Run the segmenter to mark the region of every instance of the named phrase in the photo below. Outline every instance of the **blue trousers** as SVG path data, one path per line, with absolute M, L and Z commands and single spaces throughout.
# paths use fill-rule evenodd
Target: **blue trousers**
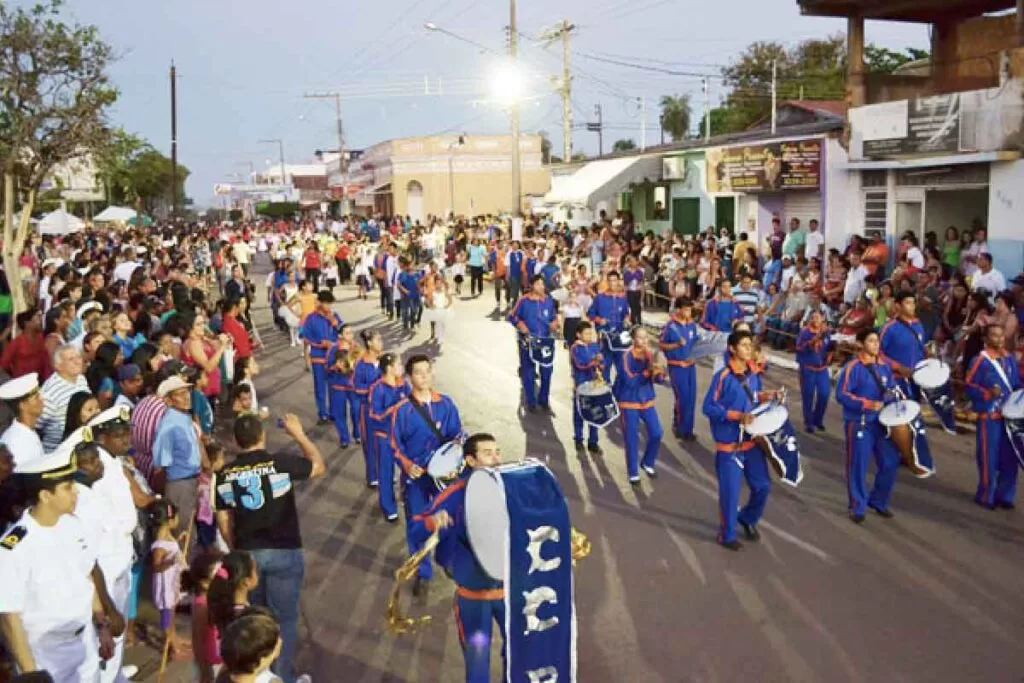
M 614 366 L 616 373 L 616 378 L 622 371 L 622 364 L 624 352 L 612 350 L 607 342 L 605 337 L 601 335 L 601 348 L 605 363 L 603 370 L 603 377 L 606 383 L 612 384 L 611 374 L 612 366 Z
M 357 408 L 349 390 L 340 390 L 331 388 L 330 393 L 330 406 L 332 419 L 335 425 L 340 444 L 344 447 L 349 445 L 351 437 L 348 425 L 350 418 L 355 432 L 358 418 Z
M 502 639 L 502 658 L 506 657 L 505 634 L 505 600 L 482 600 L 466 598 L 456 594 L 454 601 L 454 611 L 460 643 L 464 655 L 467 683 L 490 683 L 490 665 L 489 661 L 492 638 L 492 621 L 497 623 Z
M 394 455 L 388 434 L 381 432 L 375 432 L 374 439 L 379 487 L 378 491 L 380 507 L 385 516 L 397 515 L 397 505 L 394 492 L 394 472 L 395 466 Z
M 270 549 L 249 551 L 258 569 L 259 581 L 257 588 L 250 594 L 252 605 L 268 608 L 280 625 L 282 644 L 280 656 L 271 668 L 285 683 L 295 683 L 293 661 L 298 643 L 299 602 L 305 566 L 302 548 L 296 549 Z
M 771 481 L 765 455 L 759 446 L 756 446 L 745 452 L 734 452 L 716 451 L 715 465 L 719 491 L 720 521 L 719 542 L 728 543 L 736 540 L 736 525 L 739 520 L 748 525 L 757 525 L 763 514 L 771 488 Z M 739 501 L 742 481 L 744 477 L 750 490 L 750 495 L 746 505 L 739 510 Z
M 530 357 L 529 350 L 520 345 L 520 373 L 523 390 L 527 406 L 532 408 L 539 404 L 546 407 L 549 403 L 550 389 L 553 366 L 545 367 L 537 366 Z M 537 386 L 537 377 L 539 369 L 540 387 L 538 393 Z
M 573 407 L 573 418 L 574 440 L 577 443 L 582 443 L 584 439 L 583 433 L 584 427 L 584 421 L 576 403 L 574 394 Z M 598 431 L 597 427 L 590 425 L 588 428 L 588 446 L 595 447 L 598 445 Z
M 693 365 L 686 367 L 675 366 L 669 365 L 669 373 L 675 401 L 673 416 L 673 430 L 675 434 L 685 436 L 693 436 L 697 393 L 696 380 L 696 369 Z
M 360 432 L 364 437 L 361 444 L 364 457 L 366 480 L 368 484 L 378 483 L 377 460 L 375 446 L 375 440 L 369 426 L 369 413 L 367 401 L 360 401 L 359 412 Z
M 1018 473 L 1018 463 L 1002 420 L 978 420 L 976 436 L 976 453 L 979 481 L 976 497 L 977 502 L 990 507 L 1000 503 L 1013 503 L 1016 492 Z
M 901 460 L 897 449 L 891 440 L 887 438 L 886 428 L 877 422 L 868 422 L 863 425 L 858 421 L 847 420 L 844 425 L 846 441 L 846 467 L 850 514 L 863 515 L 869 506 L 879 510 L 887 510 Z M 876 463 L 876 473 L 872 490 L 868 495 L 866 482 L 868 465 L 873 456 Z
M 326 366 L 325 362 L 321 359 L 313 358 L 311 364 L 312 368 L 311 372 L 313 381 L 314 396 L 317 410 L 318 419 L 327 419 L 331 416 L 328 407 L 328 386 Z
M 823 419 L 827 409 L 831 385 L 828 369 L 815 370 L 802 366 L 799 369 L 799 377 L 803 414 L 805 426 L 823 428 Z
M 415 480 L 411 480 L 403 474 L 401 479 L 402 485 L 402 494 L 406 525 L 407 545 L 410 556 L 420 549 L 420 545 L 414 542 L 412 532 L 413 518 L 427 510 L 437 493 L 437 488 L 435 482 L 430 476 L 425 474 Z M 418 577 L 425 580 L 431 579 L 433 572 L 433 558 L 428 556 L 420 564 L 417 571 Z
M 349 393 L 348 402 L 349 400 L 349 411 L 352 417 L 352 437 L 357 442 L 362 441 L 365 434 L 365 428 L 362 422 L 362 409 L 366 402 L 366 397 L 358 394 L 354 390 Z
M 641 409 L 625 408 L 621 409 L 628 477 L 634 479 L 639 477 L 639 464 L 654 468 L 663 435 L 663 431 L 655 408 L 651 407 Z M 639 429 L 641 422 L 646 426 L 647 440 L 642 461 L 639 461 Z
M 422 304 L 421 299 L 403 298 L 401 306 L 401 317 L 403 329 L 408 329 L 419 324 L 422 313 Z

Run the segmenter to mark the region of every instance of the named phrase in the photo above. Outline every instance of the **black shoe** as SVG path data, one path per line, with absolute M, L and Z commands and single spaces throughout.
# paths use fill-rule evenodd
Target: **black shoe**
M 526 411 L 532 414 L 536 414 L 537 412 L 537 407 L 528 405 L 526 408 Z
M 825 426 L 821 424 L 818 424 L 816 427 L 817 430 L 823 432 L 827 431 L 826 430 Z
M 987 510 L 991 511 L 996 509 L 996 505 L 990 505 L 981 501 L 977 499 L 974 499 L 975 504 Z
M 351 443 L 345 442 L 343 442 L 339 444 L 340 449 L 344 450 L 348 448 L 349 448 L 350 444 Z
M 810 434 L 813 434 L 815 430 L 816 429 L 812 426 L 808 425 L 809 426 L 805 426 L 805 431 Z
M 865 521 L 865 516 L 862 514 L 850 514 L 850 518 L 855 524 L 860 525 Z
M 688 435 L 683 435 L 683 440 L 686 441 L 690 442 L 692 441 L 696 441 L 697 437 L 693 434 L 686 434 Z
M 1006 510 L 1015 510 L 1015 504 L 1011 502 L 1001 502 L 997 504 L 999 508 Z
M 891 519 L 895 517 L 894 513 L 887 509 L 884 510 L 876 507 L 871 508 L 880 516 L 886 519 Z
M 545 404 L 539 406 L 540 410 L 550 416 L 554 417 L 554 412 L 550 406 L 550 405 Z
M 748 524 L 742 522 L 738 522 L 742 528 L 748 540 L 756 542 L 760 540 L 761 536 L 756 525 Z
M 587 450 L 590 454 L 595 455 L 599 455 L 597 456 L 603 455 L 603 451 L 599 445 L 593 444 L 595 445 L 588 445 Z
M 720 542 L 720 545 L 725 548 L 732 551 L 740 551 L 743 547 L 741 543 L 738 540 L 728 541 L 729 542 L 724 541 Z
M 585 449 L 584 445 L 582 441 L 577 441 L 579 442 L 575 442 L 575 450 L 577 454 L 581 456 L 585 453 Z
M 317 419 L 317 426 L 322 426 L 329 423 L 329 420 L 326 418 L 321 418 L 323 417 Z

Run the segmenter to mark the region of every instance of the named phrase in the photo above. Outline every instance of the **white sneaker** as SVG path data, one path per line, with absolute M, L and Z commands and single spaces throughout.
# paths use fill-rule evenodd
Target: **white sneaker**
M 132 665 L 126 665 L 121 668 L 121 675 L 125 678 L 131 680 L 139 671 L 139 667 Z

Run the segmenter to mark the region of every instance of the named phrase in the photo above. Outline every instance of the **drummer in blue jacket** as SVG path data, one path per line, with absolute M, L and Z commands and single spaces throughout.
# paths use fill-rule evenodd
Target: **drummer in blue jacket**
M 464 455 L 467 467 L 457 481 L 445 488 L 433 501 L 429 508 L 415 517 L 411 532 L 418 545 L 422 545 L 433 531 L 440 531 L 439 543 L 435 552 L 436 562 L 443 567 L 456 584 L 454 614 L 458 627 L 459 640 L 464 654 L 467 683 L 485 683 L 489 681 L 492 622 L 496 622 L 502 637 L 502 656 L 505 657 L 505 607 L 503 582 L 492 579 L 479 564 L 471 547 L 467 530 L 465 496 L 467 482 L 474 469 L 481 467 L 496 467 L 501 465 L 501 452 L 493 436 L 479 432 L 468 438 L 464 445 Z
M 867 506 L 886 519 L 895 516 L 889 509 L 889 503 L 901 459 L 896 447 L 888 437 L 886 427 L 879 422 L 879 412 L 892 397 L 897 385 L 890 363 L 880 355 L 879 335 L 873 330 L 863 330 L 856 335 L 861 351 L 845 365 L 837 378 L 836 397 L 843 409 L 846 450 L 846 474 L 849 498 L 849 515 L 856 524 L 863 524 Z M 868 464 L 873 457 L 877 466 L 873 490 L 868 495 L 866 481 Z
M 405 369 L 411 385 L 410 395 L 395 406 L 392 416 L 391 434 L 394 456 L 402 471 L 401 480 L 409 553 L 414 554 L 422 546 L 412 537 L 412 523 L 415 516 L 424 512 L 430 505 L 437 492 L 437 485 L 426 471 L 431 455 L 443 445 L 458 439 L 462 436 L 462 424 L 458 409 L 450 397 L 436 393 L 432 388 L 432 368 L 430 359 L 425 355 L 414 355 L 406 360 Z M 432 576 L 432 568 L 429 558 L 425 558 L 418 568 L 414 594 L 421 595 Z
M 714 374 L 703 402 L 703 412 L 709 420 L 712 434 L 716 444 L 715 468 L 718 481 L 721 525 L 717 541 L 729 550 L 740 550 L 742 546 L 736 538 L 736 524 L 741 525 L 748 540 L 755 541 L 761 539 L 757 525 L 765 509 L 771 487 L 771 483 L 766 456 L 760 445 L 740 428 L 754 421 L 753 410 L 758 403 L 778 398 L 778 392 L 762 391 L 760 373 L 752 371 L 754 350 L 753 335 L 748 331 L 736 331 L 731 333 L 727 341 L 730 358 L 727 364 Z M 741 482 L 744 477 L 751 492 L 747 504 L 738 512 Z
M 633 345 L 622 357 L 622 373 L 617 375 L 613 389 L 622 415 L 628 478 L 632 486 L 640 483 L 639 471 L 640 467 L 653 479 L 656 475 L 655 464 L 663 435 L 663 431 L 656 411 L 654 383 L 665 380 L 665 369 L 655 363 L 649 347 L 648 333 L 643 326 L 635 326 L 632 330 Z M 639 428 L 642 421 L 646 427 L 647 441 L 642 460 L 639 459 Z
M 530 279 L 530 292 L 519 298 L 507 319 L 514 325 L 519 333 L 519 346 L 520 376 L 526 407 L 529 412 L 535 412 L 538 406 L 546 412 L 551 412 L 549 401 L 551 379 L 553 365 L 535 367 L 530 352 L 531 338 L 553 338 L 561 327 L 553 299 L 546 294 L 544 278 L 538 274 Z M 540 388 L 538 393 L 536 383 L 536 372 L 538 368 L 540 376 Z
M 359 411 L 352 394 L 355 356 L 358 352 L 354 341 L 351 327 L 344 325 L 340 327 L 338 340 L 327 353 L 327 371 L 331 414 L 339 439 L 340 447 L 344 449 L 350 446 L 352 432 L 358 437 Z M 352 431 L 348 428 L 351 420 Z
M 914 293 L 903 291 L 896 295 L 897 316 L 884 325 L 880 332 L 880 344 L 881 354 L 889 360 L 895 373 L 899 376 L 904 393 L 910 398 L 920 401 L 920 390 L 912 380 L 912 375 L 917 364 L 926 357 L 925 346 L 926 339 L 923 327 L 916 316 L 916 301 Z
M 576 341 L 570 349 L 574 392 L 583 384 L 594 381 L 599 377 L 604 360 L 594 327 L 590 322 L 584 320 L 579 323 L 576 330 Z M 584 449 L 583 428 L 584 423 L 583 418 L 574 399 L 573 414 L 574 442 L 577 453 L 582 455 Z M 598 455 L 602 452 L 598 444 L 598 427 L 591 425 L 588 433 L 587 451 Z
M 319 426 L 330 421 L 328 402 L 327 355 L 338 339 L 338 328 L 343 325 L 343 320 L 330 308 L 335 300 L 333 294 L 327 290 L 319 291 L 317 307 L 305 318 L 301 330 L 302 339 L 309 345 L 315 398 Z
M 1000 411 L 1001 404 L 1012 392 L 1022 388 L 1022 383 L 1014 356 L 1005 350 L 1005 329 L 1000 325 L 991 325 L 986 328 L 986 347 L 972 362 L 965 380 L 966 391 L 972 402 L 973 410 L 978 413 L 976 453 L 979 481 L 975 499 L 978 504 L 989 509 L 1001 508 L 1013 510 L 1018 474 L 1018 462 Z
M 816 429 L 824 431 L 823 419 L 827 408 L 830 390 L 829 366 L 833 349 L 835 345 L 827 328 L 821 311 L 815 310 L 810 313 L 809 324 L 800 331 L 796 341 L 796 353 L 799 370 L 799 379 L 805 428 L 808 433 L 813 433 Z
M 395 522 L 399 518 L 394 493 L 394 454 L 391 447 L 391 432 L 392 414 L 396 406 L 409 395 L 410 388 L 403 378 L 403 367 L 394 353 L 386 353 L 379 358 L 379 370 L 382 376 L 370 386 L 367 400 L 368 420 L 368 429 L 372 437 L 372 453 L 376 461 L 376 472 L 379 484 L 379 504 L 387 522 Z
M 606 382 L 611 382 L 611 367 L 614 363 L 617 377 L 622 371 L 622 359 L 626 349 L 614 350 L 609 343 L 609 336 L 617 335 L 627 328 L 629 317 L 629 306 L 621 276 L 617 271 L 611 270 L 606 275 L 608 290 L 596 295 L 587 312 L 587 317 L 596 327 L 601 339 L 601 346 L 606 363 L 602 373 Z
M 675 309 L 667 325 L 663 328 L 659 341 L 660 347 L 667 360 L 668 369 L 675 401 L 673 416 L 673 432 L 677 438 L 687 441 L 694 440 L 694 419 L 697 389 L 695 361 L 690 359 L 694 346 L 698 340 L 698 326 L 692 319 L 692 301 L 685 297 L 677 297 L 674 304 Z
M 733 323 L 738 320 L 742 320 L 744 316 L 743 310 L 737 301 L 731 296 L 731 284 L 728 280 L 724 280 L 720 283 L 718 293 L 707 302 L 704 309 L 701 325 L 706 329 L 719 332 L 728 332 L 733 329 Z

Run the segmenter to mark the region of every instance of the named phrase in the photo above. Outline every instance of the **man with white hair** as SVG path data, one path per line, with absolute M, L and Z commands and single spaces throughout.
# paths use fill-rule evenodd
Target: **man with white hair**
M 56 348 L 52 356 L 52 364 L 55 371 L 42 385 L 43 411 L 36 426 L 45 451 L 50 453 L 61 443 L 64 435 L 68 402 L 74 393 L 90 391 L 84 372 L 84 364 L 81 351 L 72 344 L 64 344 Z

